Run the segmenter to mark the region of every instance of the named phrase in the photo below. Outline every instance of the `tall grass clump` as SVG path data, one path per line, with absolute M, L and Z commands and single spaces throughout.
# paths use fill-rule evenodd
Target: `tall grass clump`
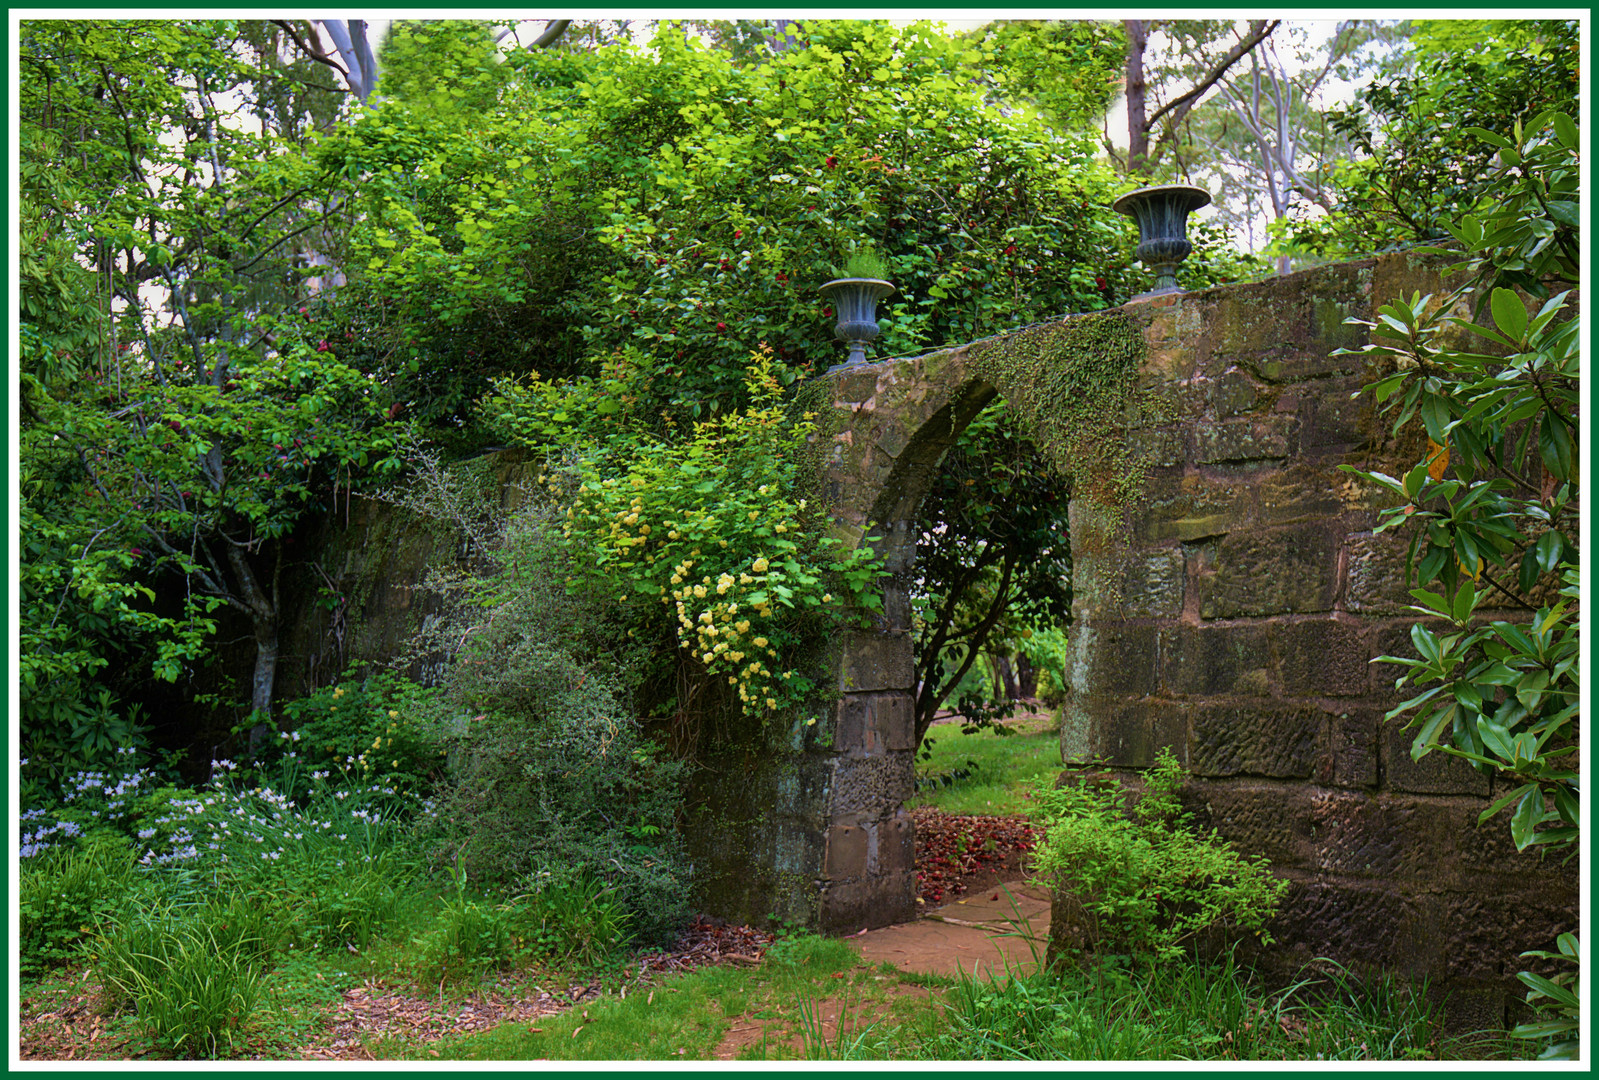
M 262 996 L 263 978 L 282 935 L 273 911 L 246 901 L 223 901 L 195 912 L 173 909 L 137 913 L 115 928 L 100 944 L 96 965 L 108 1006 L 131 1005 L 140 1026 L 159 1047 L 188 1057 L 215 1057 L 232 1048 L 249 1023 Z

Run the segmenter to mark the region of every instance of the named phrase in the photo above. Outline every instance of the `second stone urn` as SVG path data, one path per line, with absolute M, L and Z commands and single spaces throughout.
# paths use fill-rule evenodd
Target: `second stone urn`
M 1212 201 L 1209 192 L 1201 188 L 1187 185 L 1163 185 L 1138 189 L 1120 196 L 1112 205 L 1113 210 L 1130 216 L 1137 222 L 1141 239 L 1134 255 L 1156 274 L 1155 288 L 1139 296 L 1146 297 L 1182 291 L 1176 283 L 1176 268 L 1192 251 L 1192 245 L 1186 235 L 1187 220 L 1191 212 L 1207 205 Z

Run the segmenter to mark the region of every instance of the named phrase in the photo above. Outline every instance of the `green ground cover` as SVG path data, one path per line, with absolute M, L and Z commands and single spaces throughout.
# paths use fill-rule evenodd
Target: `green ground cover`
M 1055 774 L 1060 768 L 1059 742 L 1053 715 L 1045 714 L 1020 717 L 1006 725 L 1013 732 L 1004 736 L 987 729 L 965 734 L 958 723 L 934 724 L 917 762 L 918 789 L 911 806 L 930 806 L 950 814 L 1026 814 L 1031 812 L 1030 789 L 1039 777 Z

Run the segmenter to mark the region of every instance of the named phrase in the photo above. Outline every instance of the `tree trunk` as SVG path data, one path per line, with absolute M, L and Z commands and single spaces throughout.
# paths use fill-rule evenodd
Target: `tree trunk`
M 1037 670 L 1025 654 L 1018 654 L 1015 661 L 1016 665 L 1016 685 L 1018 698 L 1027 700 L 1036 699 L 1037 691 Z
M 1148 38 L 1148 22 L 1141 20 L 1126 20 L 1124 24 L 1127 38 L 1127 57 L 1125 94 L 1128 119 L 1129 142 L 1127 173 L 1136 176 L 1149 174 L 1151 165 L 1148 159 L 1149 146 L 1146 125 L 1147 88 L 1143 64 L 1143 58 Z
M 279 589 L 282 565 L 282 548 L 274 544 L 272 575 L 269 591 L 262 588 L 241 547 L 237 545 L 229 545 L 228 559 L 245 608 L 250 616 L 257 649 L 257 656 L 251 682 L 251 710 L 256 722 L 250 733 L 250 748 L 253 752 L 267 732 L 274 689 L 276 664 L 279 654 Z
M 251 686 L 251 702 L 252 712 L 264 717 L 270 714 L 275 680 L 275 669 L 279 654 L 278 628 L 275 616 L 259 622 L 255 625 L 256 657 Z
M 1017 701 L 1020 697 L 1018 684 L 1012 659 L 1007 656 L 999 656 L 997 660 L 997 666 L 1003 685 L 1003 700 L 1010 701 Z

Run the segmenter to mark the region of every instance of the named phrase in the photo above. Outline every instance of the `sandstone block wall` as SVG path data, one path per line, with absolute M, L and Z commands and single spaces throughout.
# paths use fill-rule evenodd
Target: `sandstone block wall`
M 1502 1022 L 1521 950 L 1549 947 L 1559 932 L 1576 929 L 1576 870 L 1513 849 L 1504 815 L 1478 829 L 1477 816 L 1504 784 L 1440 753 L 1412 762 L 1412 732 L 1382 716 L 1402 699 L 1393 688 L 1399 666 L 1371 662 L 1382 654 L 1410 655 L 1404 536 L 1374 533 L 1381 493 L 1338 468 L 1347 463 L 1394 473 L 1414 462 L 1414 446 L 1397 446 L 1367 397 L 1352 398 L 1365 377 L 1359 357 L 1334 354 L 1366 344 L 1363 329 L 1342 324 L 1403 291 L 1440 292 L 1437 275 L 1396 258 L 1134 305 L 1151 351 L 1144 375 L 1172 405 L 1169 422 L 1146 435 L 1159 448 L 1124 550 L 1085 554 L 1078 564 L 1070 689 L 1060 741 L 1065 762 L 1101 760 L 1127 770 L 1147 766 L 1160 746 L 1171 746 L 1195 777 L 1187 796 L 1202 821 L 1249 854 L 1265 854 L 1292 885 L 1272 931 L 1278 943 L 1259 959 L 1286 974 L 1318 957 L 1401 972 L 1449 987 L 1458 1024 Z

